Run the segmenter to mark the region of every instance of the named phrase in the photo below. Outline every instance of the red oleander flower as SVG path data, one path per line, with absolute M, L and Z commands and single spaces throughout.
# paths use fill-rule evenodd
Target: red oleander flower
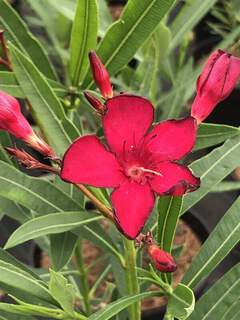
M 177 270 L 177 265 L 172 256 L 167 252 L 158 247 L 156 244 L 152 244 L 147 247 L 147 251 L 156 269 L 160 271 L 161 272 L 173 272 Z
M 27 120 L 21 112 L 20 106 L 17 100 L 13 97 L 9 95 L 2 91 L 0 91 L 0 129 L 4 130 L 8 132 L 14 136 L 28 143 L 32 147 L 44 155 L 50 157 L 54 157 L 54 154 L 50 147 L 41 139 L 36 135 Z
M 146 98 L 128 94 L 122 94 L 107 100 L 105 105 L 106 110 L 102 118 L 104 133 L 106 141 L 105 146 L 95 135 L 89 135 L 78 138 L 65 153 L 61 171 L 61 178 L 67 182 L 80 183 L 97 187 L 110 188 L 114 189 L 111 195 L 111 199 L 116 221 L 120 229 L 128 238 L 133 239 L 139 234 L 151 212 L 153 208 L 156 195 L 170 195 L 179 196 L 195 190 L 199 187 L 199 178 L 196 178 L 188 168 L 181 164 L 175 163 L 191 151 L 195 141 L 197 128 L 195 119 L 191 117 L 179 120 L 170 120 L 159 123 L 149 132 L 154 113 L 152 104 Z
M 102 95 L 104 99 L 112 98 L 113 96 L 113 90 L 110 81 L 109 75 L 105 67 L 97 55 L 94 51 L 90 51 L 89 56 L 90 64 L 93 76 L 96 84 L 100 90 Z
M 203 69 L 203 70 L 197 81 L 197 94 L 193 103 L 192 108 L 191 115 L 197 119 L 198 123 L 202 122 L 213 110 L 216 105 L 223 100 L 228 97 L 233 90 L 236 84 L 240 77 L 240 59 L 232 55 L 221 50 L 218 50 L 212 53 Z

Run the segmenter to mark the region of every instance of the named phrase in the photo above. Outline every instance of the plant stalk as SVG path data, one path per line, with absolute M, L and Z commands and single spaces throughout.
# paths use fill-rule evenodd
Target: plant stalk
M 129 240 L 124 237 L 123 239 L 125 252 L 125 259 L 126 263 L 125 268 L 126 280 L 128 292 L 129 295 L 133 295 L 141 293 L 140 292 L 140 290 L 137 276 L 136 253 L 135 245 L 134 241 Z M 130 320 L 141 320 L 141 301 L 140 301 L 133 304 L 129 307 L 129 310 Z
M 82 241 L 80 238 L 77 243 L 75 251 L 75 255 L 77 267 L 79 271 L 80 275 L 79 275 L 82 286 L 82 288 L 81 293 L 83 298 L 83 302 L 84 310 L 87 316 L 89 316 L 91 313 L 91 306 L 89 297 L 89 293 L 90 289 L 89 290 L 88 275 L 87 269 L 85 266 L 82 251 Z

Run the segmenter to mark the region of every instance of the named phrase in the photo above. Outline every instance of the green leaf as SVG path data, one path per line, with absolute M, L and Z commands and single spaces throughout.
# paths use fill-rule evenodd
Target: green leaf
M 177 319 L 182 320 L 188 319 L 189 315 L 193 312 L 195 304 L 195 298 L 192 290 L 186 286 L 182 284 L 179 284 L 173 292 L 169 300 L 167 307 L 167 314 L 169 314 L 173 317 Z
M 240 182 L 238 181 L 223 181 L 225 182 L 221 182 L 214 187 L 211 191 L 214 192 L 224 192 L 231 191 L 240 190 Z
M 215 149 L 211 153 L 192 163 L 190 167 L 193 171 L 195 175 L 200 177 L 201 181 L 201 187 L 197 190 L 191 194 L 187 194 L 184 198 L 183 205 L 182 214 L 185 212 L 200 200 L 210 191 L 222 180 L 229 174 L 239 165 L 240 153 L 240 135 L 239 135 L 228 140 L 220 147 Z
M 74 230 L 73 233 L 80 237 L 87 239 L 98 247 L 100 247 L 102 250 L 115 256 L 122 262 L 123 257 L 122 256 L 119 251 L 119 249 L 114 243 L 111 238 L 105 231 L 100 224 L 96 222 L 95 224 L 94 222 L 87 226 L 83 226 L 82 228 Z
M 193 288 L 203 279 L 207 277 L 212 271 L 224 258 L 239 241 L 240 239 L 240 196 L 230 208 L 211 233 L 207 240 L 205 241 L 198 254 L 184 276 L 183 283 Z
M 53 68 L 49 61 L 49 60 L 45 51 L 38 41 L 29 31 L 25 23 L 11 6 L 6 0 L 0 0 L 0 25 L 1 29 L 5 30 L 7 39 L 11 41 L 20 49 L 23 54 L 28 54 L 32 60 L 42 73 L 47 77 L 53 79 L 57 79 Z
M 0 273 L 1 275 L 0 284 L 2 283 L 12 287 L 20 290 L 26 293 L 31 296 L 34 296 L 43 300 L 44 301 L 55 304 L 54 303 L 54 301 L 50 294 L 48 290 L 40 281 L 35 278 L 29 273 L 28 273 L 9 263 L 3 262 L 5 261 L 0 261 Z
M 126 65 L 132 58 L 137 51 L 150 36 L 159 24 L 161 20 L 171 7 L 174 1 L 175 0 L 147 0 L 143 1 L 135 0 L 130 0 L 127 4 L 119 20 L 112 24 L 101 42 L 97 51 L 98 54 L 107 68 L 110 75 L 114 75 Z M 83 85 L 84 88 L 91 86 L 91 76 L 89 71 Z
M 34 278 L 37 280 L 41 280 L 42 279 L 29 268 L 24 264 L 22 263 L 9 253 L 1 248 L 0 249 L 0 261 L 2 261 L 10 264 L 18 268 L 24 272 L 28 273 Z
M 19 244 L 27 241 L 31 239 L 35 239 L 41 236 L 51 234 L 55 234 L 64 232 L 69 231 L 91 222 L 100 220 L 103 218 L 99 214 L 95 214 L 87 212 L 77 211 L 72 212 L 67 212 L 53 213 L 29 220 L 14 231 L 6 243 L 5 248 L 10 248 Z
M 15 97 L 20 98 L 24 98 L 24 94 L 17 81 L 13 72 L 0 71 L 0 90 L 2 90 Z
M 76 211 L 81 209 L 81 206 L 73 200 L 69 196 L 54 185 L 51 182 L 38 178 L 31 177 L 21 172 L 12 166 L 4 162 L 0 161 L 0 196 L 16 202 L 17 203 L 23 205 L 23 206 L 40 214 L 45 214 L 53 212 L 62 211 Z
M 219 280 L 201 297 L 197 303 L 194 311 L 188 320 L 196 320 L 200 319 L 203 320 L 222 319 L 222 317 L 231 307 L 235 301 L 239 300 L 240 297 L 240 264 L 238 264 L 229 271 Z M 238 302 L 238 312 L 239 310 L 239 301 Z M 228 317 L 226 318 L 229 320 L 232 318 Z
M 204 123 L 199 126 L 196 144 L 195 143 L 194 151 L 203 149 L 212 146 L 219 144 L 230 138 L 239 134 L 240 134 L 240 129 L 235 127 L 225 125 L 211 124 Z
M 98 10 L 96 0 L 78 0 L 76 12 L 72 28 L 71 36 L 70 49 L 70 72 L 72 83 L 75 87 L 82 81 L 87 69 L 88 65 L 88 52 L 95 49 L 96 44 L 97 40 L 98 24 Z
M 170 27 L 172 33 L 171 50 L 172 50 L 181 43 L 186 34 L 192 30 L 211 8 L 217 1 L 218 0 L 192 0 L 191 2 L 187 1 L 182 7 L 176 18 L 173 22 Z
M 231 308 L 230 306 L 227 311 L 224 313 L 220 319 L 223 320 L 238 320 L 240 315 L 239 304 L 239 298 L 235 300 L 233 304 L 232 302 Z
M 8 199 L 1 197 L 0 198 L 0 212 L 4 214 L 5 216 L 5 214 L 15 220 L 21 223 L 23 223 L 32 218 L 33 216 L 29 209 L 25 208 L 17 203 Z
M 6 303 L 0 303 L 0 308 L 1 312 L 6 312 L 12 314 L 20 315 L 24 315 L 24 318 L 19 316 L 15 318 L 10 317 L 10 319 L 8 316 L 7 320 L 12 320 L 14 319 L 19 320 L 23 320 L 27 319 L 29 320 L 33 320 L 32 316 L 31 318 L 26 315 L 33 315 L 45 317 L 50 317 L 55 319 L 59 319 L 59 316 L 63 316 L 61 314 L 61 310 L 59 309 L 51 309 L 43 307 L 36 305 L 28 304 L 24 303 L 23 305 L 19 305 Z
M 57 273 L 52 270 L 50 270 L 50 278 L 49 289 L 51 294 L 59 303 L 63 309 L 63 310 L 67 312 L 67 314 L 74 317 L 74 307 L 75 293 L 73 285 L 68 283 L 67 279 L 63 278 L 65 277 L 59 273 Z
M 25 95 L 23 91 L 18 83 L 15 75 L 14 72 L 4 71 L 0 71 L 0 90 L 2 90 L 15 97 L 20 98 L 25 98 Z M 61 97 L 65 97 L 68 94 L 67 91 L 63 85 L 56 81 L 46 78 L 47 81 L 54 91 L 57 96 L 63 98 Z
M 128 296 L 126 296 L 109 304 L 108 306 L 97 312 L 91 315 L 88 319 L 89 320 L 106 320 L 110 319 L 121 311 L 126 308 L 130 305 L 142 299 L 147 298 L 158 295 L 157 291 L 152 291 L 148 292 L 147 292 L 136 295 Z
M 30 60 L 26 57 L 15 47 L 9 43 L 9 47 L 13 64 L 13 68 L 18 81 L 25 95 L 30 100 L 33 115 L 36 119 L 46 138 L 55 151 L 61 155 L 65 152 L 72 140 L 80 135 L 75 126 L 67 119 L 62 106 L 60 102 L 50 86 L 38 69 L 34 66 Z
M 157 237 L 157 241 L 159 245 L 162 249 L 166 251 L 171 252 L 173 240 L 177 224 L 181 210 L 182 204 L 182 197 L 167 196 L 165 197 L 160 197 L 158 203 L 158 216 Z
M 99 18 L 100 22 L 99 31 L 99 36 L 102 38 L 108 28 L 112 22 L 112 18 L 110 13 L 109 8 L 106 2 L 106 0 L 99 0 Z
M 54 271 L 58 271 L 65 267 L 67 265 L 71 258 L 78 238 L 76 235 L 71 232 L 63 232 L 65 233 L 53 234 L 51 235 L 50 240 L 50 252 L 51 260 L 53 267 Z

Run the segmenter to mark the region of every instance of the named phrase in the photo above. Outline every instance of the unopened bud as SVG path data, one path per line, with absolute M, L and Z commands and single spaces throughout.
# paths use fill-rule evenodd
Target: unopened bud
M 17 138 L 21 139 L 27 143 L 33 148 L 45 156 L 51 158 L 55 158 L 53 150 L 40 138 L 36 135 L 27 120 L 23 115 L 19 104 L 17 100 L 13 97 L 9 95 L 2 91 L 0 91 L 0 129 L 4 130 L 8 132 Z
M 105 105 L 103 105 L 101 101 L 97 99 L 97 98 L 88 91 L 85 91 L 84 94 L 85 97 L 92 106 L 98 113 L 103 114 L 105 113 L 106 109 Z
M 113 97 L 113 91 L 110 80 L 109 75 L 106 68 L 97 55 L 93 50 L 89 54 L 89 58 L 92 72 L 95 82 L 98 88 L 99 88 L 104 99 L 108 99 Z
M 217 104 L 223 100 L 228 97 L 233 90 L 236 84 L 240 77 L 240 59 L 228 53 L 221 50 L 217 50 L 211 54 L 204 67 L 201 74 L 198 79 L 197 84 L 197 94 L 193 103 L 192 108 L 191 115 L 196 118 L 199 123 L 206 119 L 213 110 Z
M 167 252 L 158 247 L 156 244 L 150 244 L 147 248 L 148 255 L 149 255 L 156 269 L 162 272 L 172 272 L 176 271 L 177 267 L 176 262 L 175 262 L 173 257 Z

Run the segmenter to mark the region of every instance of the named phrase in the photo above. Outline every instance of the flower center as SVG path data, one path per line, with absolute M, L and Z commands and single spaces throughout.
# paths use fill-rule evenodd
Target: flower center
M 148 181 L 146 180 L 149 179 L 153 178 L 154 175 L 162 176 L 162 174 L 156 171 L 142 167 L 136 165 L 126 168 L 125 171 L 126 175 L 132 180 L 139 183 L 144 184 Z

